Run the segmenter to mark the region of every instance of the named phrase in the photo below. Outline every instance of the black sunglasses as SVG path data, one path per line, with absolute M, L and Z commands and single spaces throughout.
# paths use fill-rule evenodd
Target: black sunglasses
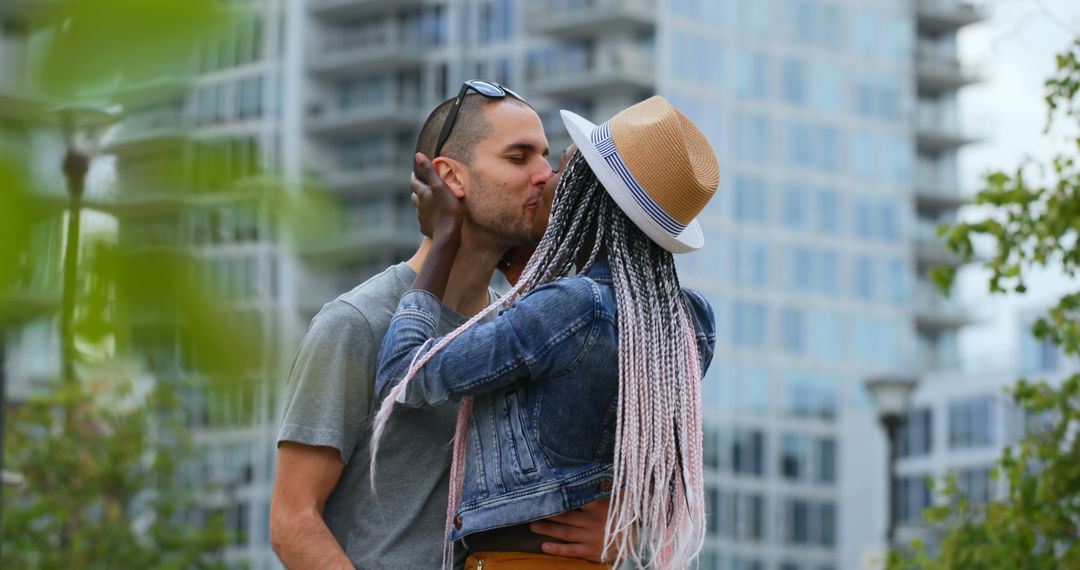
M 461 104 L 470 89 L 487 98 L 496 99 L 504 98 L 509 95 L 519 100 L 524 101 L 521 96 L 509 89 L 497 83 L 480 80 L 469 80 L 464 82 L 444 123 L 439 135 L 432 159 L 440 156 L 443 147 L 449 136 L 456 121 Z

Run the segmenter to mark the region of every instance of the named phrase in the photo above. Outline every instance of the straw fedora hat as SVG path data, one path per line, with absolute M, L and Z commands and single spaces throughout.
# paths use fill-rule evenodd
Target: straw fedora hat
M 684 253 L 702 248 L 704 239 L 697 217 L 716 191 L 719 180 L 718 160 L 710 144 L 693 122 L 661 96 L 655 96 L 627 108 L 599 126 L 569 111 L 562 110 L 561 115 L 572 139 L 603 186 L 627 216 L 647 235 L 660 246 L 673 253 Z

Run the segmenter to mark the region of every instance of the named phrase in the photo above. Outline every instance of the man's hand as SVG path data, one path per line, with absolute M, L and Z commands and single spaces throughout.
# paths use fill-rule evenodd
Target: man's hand
M 584 505 L 580 508 L 556 515 L 543 520 L 530 523 L 529 527 L 532 532 L 557 539 L 563 542 L 545 542 L 540 546 L 544 553 L 559 556 L 584 559 L 599 563 L 608 560 L 603 551 L 605 530 L 607 526 L 607 518 L 610 499 L 603 498 Z

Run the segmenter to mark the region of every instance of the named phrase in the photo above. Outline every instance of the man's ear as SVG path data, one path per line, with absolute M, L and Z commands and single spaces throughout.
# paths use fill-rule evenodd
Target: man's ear
M 468 183 L 468 172 L 463 163 L 454 159 L 446 157 L 438 157 L 433 161 L 433 165 L 437 174 L 456 197 L 460 199 L 465 197 L 465 188 Z

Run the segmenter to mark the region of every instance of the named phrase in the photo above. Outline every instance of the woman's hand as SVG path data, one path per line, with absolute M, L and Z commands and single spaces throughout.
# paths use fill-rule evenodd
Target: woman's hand
M 426 225 L 431 233 L 425 232 L 432 240 L 432 245 L 427 254 L 422 267 L 413 283 L 412 288 L 428 291 L 440 299 L 443 297 L 453 263 L 461 243 L 461 230 L 464 214 L 464 208 L 460 199 L 449 189 L 438 175 L 431 161 L 420 152 L 414 156 L 416 167 L 416 181 L 424 185 L 413 185 L 415 199 L 422 230 Z
M 434 200 L 430 186 L 419 179 L 415 173 L 410 173 L 410 183 L 411 201 L 417 210 L 417 217 L 421 233 L 426 237 L 432 238 L 438 212 L 433 203 Z
M 414 203 L 417 207 L 417 214 L 422 233 L 434 240 L 456 242 L 460 240 L 460 232 L 464 216 L 464 207 L 462 202 L 446 185 L 437 173 L 431 161 L 423 153 L 416 153 L 414 159 L 416 166 L 415 173 L 412 178 L 411 187 Z

